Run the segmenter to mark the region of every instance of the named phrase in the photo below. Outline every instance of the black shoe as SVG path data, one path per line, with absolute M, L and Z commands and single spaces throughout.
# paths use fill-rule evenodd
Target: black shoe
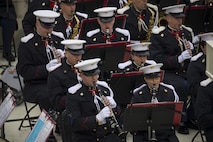
M 13 54 L 3 53 L 3 58 L 4 58 L 8 61 L 15 61 L 15 56 Z
M 198 130 L 198 124 L 196 120 L 188 120 L 187 125 L 187 127 L 195 130 Z
M 177 133 L 184 134 L 189 134 L 189 132 L 188 127 L 184 124 L 180 124 L 180 126 L 179 126 L 177 131 L 179 132 Z
M 57 141 L 54 135 L 51 134 L 48 138 L 46 142 L 57 142 Z

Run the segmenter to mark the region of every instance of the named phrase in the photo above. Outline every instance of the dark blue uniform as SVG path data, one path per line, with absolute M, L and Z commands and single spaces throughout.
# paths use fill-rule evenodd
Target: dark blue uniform
M 186 73 L 190 59 L 184 61 L 183 64 L 178 63 L 178 56 L 186 49 L 181 49 L 180 45 L 178 41 L 175 36 L 177 35 L 175 34 L 179 34 L 180 38 L 182 35 L 182 33 L 176 33 L 166 26 L 165 29 L 163 28 L 156 33 L 152 33 L 151 37 L 150 54 L 150 59 L 152 59 L 159 63 L 163 63 L 162 70 L 165 70 L 164 81 L 166 83 L 170 84 L 174 86 L 177 92 L 177 93 L 182 101 L 186 101 L 187 97 L 186 82 Z M 184 38 L 190 41 L 192 40 L 192 33 L 184 28 L 183 27 Z
M 63 33 L 65 38 L 68 39 L 74 39 L 74 37 L 77 37 L 79 32 L 79 30 L 81 26 L 81 21 L 87 17 L 83 17 L 83 13 L 82 15 L 78 14 L 75 14 L 72 21 L 66 21 L 62 14 L 57 18 L 56 19 L 56 26 L 54 27 L 54 31 L 62 32 Z M 67 37 L 67 35 L 66 30 L 68 25 L 70 25 L 72 29 L 71 31 L 72 31 L 69 37 Z
M 197 97 L 196 103 L 196 107 L 195 111 L 197 115 L 199 125 L 205 132 L 205 134 L 207 142 L 211 142 L 213 138 L 213 93 L 212 95 L 213 82 L 209 82 L 211 83 L 206 83 L 206 84 L 199 87 Z
M 49 97 L 47 91 L 47 82 L 48 74 L 49 74 L 46 68 L 46 64 L 50 61 L 49 60 L 47 56 L 45 43 L 46 41 L 36 32 L 34 32 L 22 38 L 19 47 L 18 52 L 19 56 L 18 57 L 17 70 L 20 75 L 24 78 L 24 93 L 25 97 L 28 102 L 37 103 L 38 103 L 41 108 L 43 109 L 43 108 L 48 111 L 51 106 L 52 106 L 49 100 Z M 56 48 L 63 49 L 63 45 L 59 43 L 63 40 L 62 38 L 52 34 L 52 39 L 54 44 Z
M 106 43 L 107 38 L 106 35 L 103 34 L 100 29 L 94 29 L 96 30 L 89 31 L 87 34 L 86 40 L 87 42 L 85 43 L 90 44 L 105 43 Z M 112 42 L 124 41 L 128 41 L 130 40 L 129 38 L 130 34 L 129 36 L 129 31 L 125 30 L 126 29 L 115 28 L 112 34 L 111 36 L 110 34 L 109 41 Z
M 175 91 L 174 92 L 174 88 L 163 83 L 160 83 L 159 88 L 157 91 L 156 96 L 158 102 L 177 102 L 179 99 Z M 135 89 L 133 93 L 134 93 L 133 100 L 132 98 L 132 103 L 150 103 L 152 99 L 152 95 L 150 92 L 150 88 L 145 84 Z M 172 128 L 170 129 L 160 130 L 156 130 L 156 138 L 159 142 L 163 141 L 170 142 L 178 142 L 178 140 L 175 134 L 175 130 Z M 148 135 L 147 131 L 139 131 L 135 133 L 134 132 L 133 138 L 134 136 L 134 142 L 141 142 L 148 141 Z M 159 117 L 161 117 L 160 115 Z
M 150 38 L 151 30 L 155 24 L 156 26 L 157 24 L 155 20 L 156 20 L 156 10 L 152 9 L 154 8 L 149 7 L 141 12 L 137 12 L 134 7 L 133 5 L 130 5 L 129 9 L 124 12 L 123 14 L 127 14 L 126 24 L 125 25 L 125 29 L 129 30 L 130 34 L 130 36 L 131 40 L 143 42 L 141 41 L 150 41 Z M 143 19 L 143 20 L 146 25 L 148 29 L 148 32 L 141 28 L 141 31 L 139 31 L 138 25 L 138 21 L 139 19 Z M 157 9 L 157 6 L 156 7 Z
M 29 35 L 27 34 L 34 32 L 35 29 L 36 17 L 37 16 L 33 15 L 33 12 L 37 10 L 50 10 L 52 9 L 50 5 L 50 0 L 33 0 L 29 5 L 27 12 L 26 12 L 24 17 L 22 21 L 22 25 L 25 35 Z
M 96 115 L 98 114 L 98 110 L 94 102 L 94 98 L 93 91 L 95 91 L 98 96 L 96 90 L 90 90 L 92 89 L 88 87 L 81 82 L 81 84 L 76 85 L 70 88 L 69 87 L 69 92 L 67 98 L 67 102 L 66 107 L 67 111 L 71 113 L 72 117 L 72 128 L 73 134 L 72 134 L 74 142 L 87 142 L 85 141 L 92 142 L 98 142 L 96 141 L 105 142 L 121 142 L 120 138 L 114 134 L 113 133 L 114 129 L 111 128 L 108 121 L 107 122 L 106 124 L 100 125 L 96 122 Z M 101 92 L 104 96 L 108 96 L 112 95 L 109 88 L 98 83 L 97 84 L 99 85 Z M 104 106 L 99 100 L 98 103 L 101 109 L 104 107 Z
M 66 58 L 64 58 L 60 61 L 62 61 L 62 66 L 61 66 L 49 74 L 48 79 L 48 92 L 50 100 L 52 103 L 54 107 L 57 110 L 61 112 L 65 109 L 65 105 L 66 95 L 68 91 L 68 88 L 78 83 L 77 74 L 77 70 L 72 66 L 66 63 Z
M 0 0 L 0 26 L 2 27 L 2 31 L 3 47 L 3 57 L 7 59 L 9 61 L 15 61 L 15 57 L 11 54 L 11 43 L 13 38 L 14 32 L 18 27 L 16 19 L 17 17 L 14 5 L 12 0 L 8 0 L 6 1 L 2 0 L 1 2 Z

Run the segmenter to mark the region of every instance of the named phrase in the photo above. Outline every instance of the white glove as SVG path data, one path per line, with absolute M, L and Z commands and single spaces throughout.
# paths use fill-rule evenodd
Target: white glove
M 57 49 L 57 51 L 60 56 L 60 58 L 64 58 L 65 56 L 64 51 L 61 49 Z
M 178 56 L 178 62 L 181 63 L 185 60 L 188 59 L 189 59 L 193 56 L 190 54 L 190 50 L 186 50 L 182 52 L 181 55 Z
M 96 119 L 103 124 L 104 123 L 106 123 L 105 118 L 107 118 L 111 116 L 111 114 L 110 110 L 108 106 L 104 107 L 96 116 Z
M 46 67 L 47 71 L 51 72 L 52 71 L 61 65 L 61 63 L 58 63 L 58 59 L 55 59 L 51 60 L 47 65 L 46 63 Z
M 193 45 L 190 41 L 188 41 L 190 49 L 193 50 L 194 50 L 194 46 Z
M 106 97 L 108 100 L 110 104 L 111 108 L 115 108 L 117 105 L 114 99 L 112 99 L 114 98 L 110 96 L 106 96 Z

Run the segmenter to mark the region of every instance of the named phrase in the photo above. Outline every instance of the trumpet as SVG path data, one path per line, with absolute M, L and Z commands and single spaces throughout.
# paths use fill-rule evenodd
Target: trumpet
M 112 111 L 112 117 L 110 117 L 110 120 L 109 118 L 111 128 L 116 129 L 118 133 L 118 136 L 123 140 L 121 141 L 125 141 L 124 139 L 126 138 L 127 132 L 124 132 L 120 126 L 118 122 L 114 113 L 113 112 L 112 108 L 108 105 L 108 108 L 109 106 L 111 113 Z M 95 83 L 94 82 L 94 87 L 96 87 L 98 91 L 99 96 L 102 100 L 101 102 L 105 105 L 103 106 L 107 106 L 104 101 L 105 97 L 102 93 L 101 90 L 101 88 Z

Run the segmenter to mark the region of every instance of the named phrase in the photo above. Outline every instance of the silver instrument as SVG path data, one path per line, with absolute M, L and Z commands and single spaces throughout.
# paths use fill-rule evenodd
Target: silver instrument
M 112 117 L 109 119 L 111 128 L 116 129 L 118 133 L 118 135 L 122 140 L 126 138 L 127 132 L 124 132 L 120 126 L 118 122 L 114 113 L 113 112 L 112 108 L 109 106 L 107 107 L 109 107 L 112 114 Z M 94 87 L 96 87 L 98 91 L 99 97 L 103 100 L 101 102 L 105 105 L 103 106 L 107 106 L 104 102 L 105 96 L 102 94 L 101 89 L 96 83 L 94 83 Z

